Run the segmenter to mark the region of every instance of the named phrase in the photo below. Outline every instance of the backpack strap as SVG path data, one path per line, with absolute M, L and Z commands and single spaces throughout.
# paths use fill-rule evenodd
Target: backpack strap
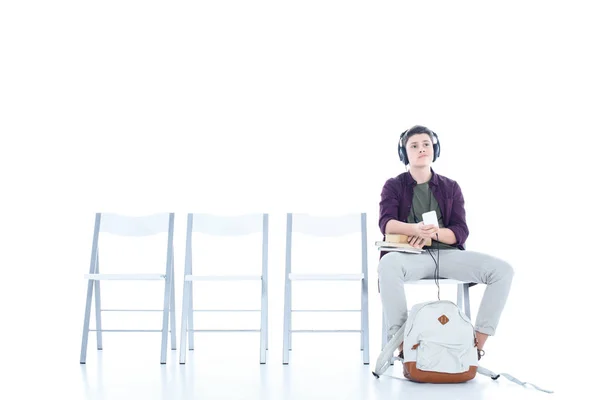
M 478 366 L 477 372 L 481 374 L 489 377 L 494 380 L 497 380 L 500 376 L 504 376 L 507 379 L 524 387 L 528 384 L 532 386 L 536 389 L 543 392 L 550 393 L 555 393 L 549 390 L 543 389 L 534 384 L 526 382 L 521 381 L 509 374 L 503 373 L 497 374 L 483 367 Z M 404 359 L 397 356 L 393 357 L 393 359 L 404 363 Z
M 489 377 L 493 379 L 493 380 L 497 380 L 500 376 L 504 376 L 507 379 L 524 387 L 528 384 L 532 386 L 536 389 L 543 392 L 550 393 L 555 393 L 552 391 L 543 389 L 539 387 L 534 384 L 526 382 L 523 382 L 512 376 L 510 374 L 504 373 L 497 374 L 483 367 L 479 366 L 477 372 L 481 374 Z

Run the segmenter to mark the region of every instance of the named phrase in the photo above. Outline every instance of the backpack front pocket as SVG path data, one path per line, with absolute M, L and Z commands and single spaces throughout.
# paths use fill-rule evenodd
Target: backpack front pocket
M 462 373 L 468 371 L 470 367 L 469 358 L 469 352 L 473 350 L 473 345 L 461 344 L 455 344 L 439 343 L 431 341 L 420 341 L 416 350 L 416 367 L 421 370 L 426 371 L 432 371 L 446 373 Z

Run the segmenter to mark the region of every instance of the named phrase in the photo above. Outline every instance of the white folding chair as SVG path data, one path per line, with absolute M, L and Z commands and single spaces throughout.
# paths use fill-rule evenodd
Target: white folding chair
M 189 343 L 189 350 L 194 350 L 194 332 L 260 332 L 260 364 L 266 364 L 266 351 L 268 347 L 268 214 L 248 214 L 237 216 L 223 216 L 207 214 L 189 213 L 187 221 L 185 267 L 180 346 L 180 365 L 186 362 L 187 347 L 186 338 Z M 262 232 L 262 267 L 261 274 L 251 275 L 210 275 L 194 274 L 192 266 L 192 232 L 221 236 L 239 236 Z M 200 281 L 261 281 L 261 310 L 249 309 L 242 310 L 220 309 L 194 309 L 193 294 L 193 283 Z M 261 318 L 260 329 L 194 329 L 194 312 L 225 312 L 261 312 Z
M 363 353 L 363 364 L 369 364 L 368 284 L 366 213 L 337 216 L 315 216 L 304 214 L 287 213 L 286 254 L 285 290 L 284 303 L 283 356 L 283 364 L 289 364 L 289 352 L 291 348 L 291 334 L 297 332 L 309 333 L 320 332 L 361 332 L 361 349 Z M 295 232 L 318 237 L 334 237 L 361 232 L 361 272 L 352 274 L 300 274 L 292 273 L 291 265 L 292 243 L 292 235 Z M 361 281 L 361 310 L 312 310 L 292 309 L 292 281 Z M 332 330 L 291 330 L 292 312 L 309 312 L 311 311 L 324 311 L 328 312 L 351 311 L 361 313 L 361 330 L 344 329 Z
M 176 349 L 176 330 L 175 326 L 173 248 L 174 220 L 174 213 L 164 213 L 142 216 L 127 216 L 109 213 L 96 213 L 93 238 L 89 273 L 84 275 L 88 283 L 80 359 L 80 364 L 85 364 L 89 332 L 95 330 L 97 338 L 97 349 L 102 351 L 102 332 L 162 332 L 161 351 L 160 360 L 161 364 L 166 364 L 167 336 L 170 331 L 172 351 Z M 113 273 L 101 274 L 99 266 L 99 240 L 100 232 L 108 233 L 119 236 L 138 237 L 167 233 L 166 254 L 166 265 L 164 273 Z M 101 309 L 100 280 L 157 281 L 155 280 L 165 280 L 164 297 L 162 310 L 131 309 Z M 110 311 L 153 311 L 162 312 L 162 329 L 158 330 L 124 329 L 102 329 L 101 318 L 101 313 Z M 96 329 L 89 329 L 92 297 L 94 293 L 96 321 Z M 169 331 L 169 316 L 171 326 Z
M 457 285 L 457 306 L 464 311 L 468 318 L 471 319 L 469 289 L 469 287 L 475 285 L 475 283 L 465 282 L 452 279 L 440 278 L 438 281 L 440 285 L 445 284 L 452 284 Z M 382 337 L 381 350 L 387 342 L 387 331 L 389 327 L 387 325 L 384 313 L 382 311 Z M 417 281 L 410 281 L 405 283 L 405 285 L 435 285 L 435 279 L 422 279 Z

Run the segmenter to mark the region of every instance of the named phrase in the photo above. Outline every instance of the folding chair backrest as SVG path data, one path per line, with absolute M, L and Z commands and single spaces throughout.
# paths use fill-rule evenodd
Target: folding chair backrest
M 166 252 L 167 262 L 173 258 L 174 213 L 158 213 L 147 215 L 135 216 L 110 213 L 96 213 L 94 235 L 92 247 L 92 258 L 96 257 L 99 251 L 99 247 L 105 247 L 99 256 L 108 262 L 102 263 L 104 272 L 135 272 L 142 273 L 162 270 L 167 268 L 163 262 L 156 258 L 157 250 Z M 115 238 L 104 237 L 104 234 L 115 235 Z M 166 239 L 161 238 L 162 234 L 166 234 Z M 103 239 L 99 240 L 102 232 Z
M 324 216 L 304 214 L 299 213 L 295 214 L 288 214 L 288 229 L 291 225 L 291 231 L 301 233 L 312 236 L 329 237 L 342 236 L 366 230 L 362 220 L 365 214 L 348 214 L 336 216 Z
M 224 273 L 229 274 L 242 274 L 255 273 L 264 274 L 267 262 L 268 242 L 268 214 L 259 213 L 236 215 L 220 215 L 201 213 L 189 213 L 187 218 L 186 241 L 186 271 L 190 271 L 191 267 L 187 264 L 191 262 L 192 256 L 192 233 L 199 233 L 205 237 L 199 240 L 204 243 L 204 248 L 193 258 L 197 261 L 193 273 L 213 273 L 204 267 L 217 268 L 220 274 Z M 252 267 L 254 260 L 258 261 L 257 267 Z M 222 270 L 218 265 L 228 267 Z M 254 236 L 254 238 L 247 238 L 243 236 Z M 249 266 L 246 260 L 252 260 Z M 260 257 L 262 257 L 262 268 L 261 266 Z M 255 258 L 254 251 L 258 252 Z M 256 246 L 258 240 L 260 247 Z
M 303 272 L 314 273 L 318 272 L 333 273 L 360 273 L 367 270 L 367 238 L 366 213 L 359 213 L 339 215 L 316 215 L 288 213 L 287 218 L 286 253 L 286 261 L 288 272 Z M 315 238 L 309 246 L 308 241 L 293 239 L 296 233 Z M 349 267 L 348 262 L 353 265 L 356 256 L 361 256 L 361 264 Z M 352 238 L 345 238 L 353 235 L 357 236 L 359 242 Z M 292 253 L 296 254 L 294 263 L 292 263 Z M 297 265 L 291 269 L 291 264 Z
M 266 214 L 250 214 L 234 216 L 226 216 L 207 214 L 195 213 L 188 216 L 188 224 L 190 216 L 192 219 L 192 231 L 210 235 L 225 236 L 235 236 L 246 235 L 258 232 L 262 232 L 266 225 Z
M 172 221 L 173 213 L 162 213 L 140 216 L 129 216 L 110 213 L 98 213 L 100 221 L 100 232 L 104 232 L 122 236 L 131 236 L 138 237 L 154 235 L 171 231 L 172 229 Z

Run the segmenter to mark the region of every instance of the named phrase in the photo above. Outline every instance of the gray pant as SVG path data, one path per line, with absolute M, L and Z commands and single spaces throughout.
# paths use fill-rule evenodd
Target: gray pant
M 439 277 L 460 280 L 466 282 L 474 282 L 487 285 L 480 306 L 474 326 L 477 331 L 491 336 L 495 334 L 498 323 L 509 293 L 514 272 L 512 267 L 504 260 L 485 254 L 472 251 L 454 250 L 439 250 Z M 380 291 L 382 306 L 389 330 L 388 336 L 393 334 L 406 322 L 408 315 L 406 297 L 404 287 L 404 282 L 434 278 L 435 264 L 433 258 L 426 252 L 419 254 L 413 254 L 397 252 L 390 252 L 380 259 L 378 270 Z M 437 262 L 437 250 L 431 251 Z

